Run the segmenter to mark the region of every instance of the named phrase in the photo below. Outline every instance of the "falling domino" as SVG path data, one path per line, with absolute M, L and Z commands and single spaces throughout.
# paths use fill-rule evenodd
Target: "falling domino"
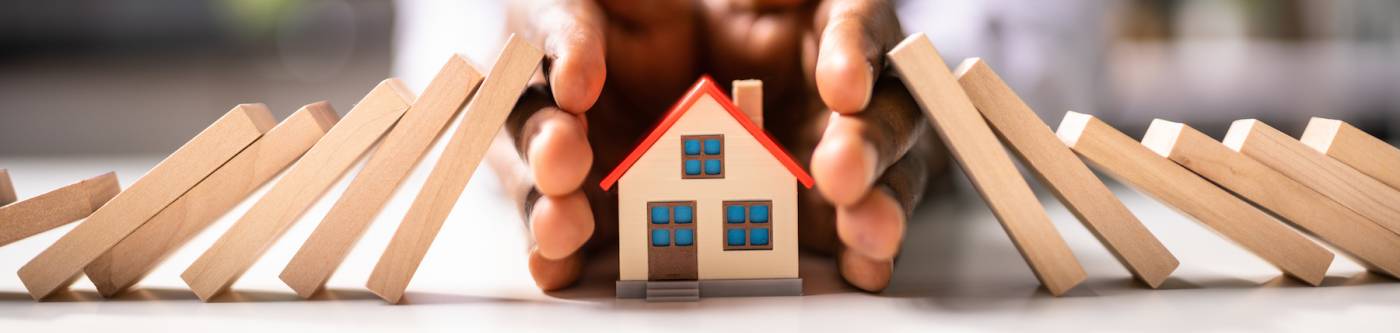
M 268 248 L 331 186 L 393 125 L 408 108 L 414 97 L 399 80 L 391 78 L 381 82 L 361 100 L 304 155 L 286 171 L 285 175 L 243 216 L 191 265 L 180 276 L 201 300 L 207 301 L 226 290 L 263 255 Z M 331 108 L 327 102 L 317 102 L 303 108 Z
M 1277 267 L 1287 274 L 1315 286 L 1320 284 L 1334 256 L 1330 252 L 1257 209 L 1180 166 L 1158 155 L 1141 144 L 1092 116 L 1068 111 L 1056 133 L 1069 147 L 1099 169 L 1195 219 Z
M 0 206 L 4 206 L 14 202 L 17 200 L 17 196 L 7 170 L 5 169 L 0 169 Z
M 1179 123 L 1155 119 L 1141 143 L 1161 156 L 1168 158 L 1240 196 L 1308 231 L 1376 271 L 1400 278 L 1400 236 L 1390 232 L 1321 194 L 1246 156 L 1231 150 L 1221 143 L 1192 128 Z
M 1000 137 L 1011 149 L 1066 206 L 1115 256 L 1119 261 L 1139 279 L 1155 289 L 1178 267 L 1179 262 L 1158 240 L 1068 148 L 1058 140 L 1053 132 L 986 63 L 977 58 L 970 58 L 961 63 L 955 73 L 973 103 Z
M 1264 123 L 1251 119 L 1234 121 L 1227 134 L 1224 143 L 1233 150 L 1240 152 L 1327 196 L 1393 232 L 1400 233 L 1400 192 L 1352 168 L 1324 155 Z
M 1086 275 L 1027 184 L 985 121 L 981 117 L 932 44 L 923 34 L 915 34 L 897 45 L 888 55 L 912 94 L 942 138 L 946 142 L 972 183 L 979 191 L 1037 277 L 1052 295 L 1061 295 L 1083 281 Z
M 446 125 L 458 112 L 481 81 L 481 75 L 461 55 L 453 55 L 425 90 L 385 138 L 340 198 L 280 274 L 280 279 L 302 297 L 308 298 L 321 289 L 339 266 L 392 195 Z
M 234 108 L 177 150 L 142 177 L 103 206 L 20 269 L 19 276 L 33 298 L 40 300 L 70 285 L 82 272 L 83 268 L 111 248 L 184 193 L 258 138 L 275 124 L 275 120 L 263 104 L 242 104 Z
M 298 158 L 322 136 L 338 120 L 338 115 L 328 108 L 305 108 L 293 114 L 234 157 L 111 249 L 85 268 L 85 272 L 102 296 L 111 297 L 137 283 L 170 255 Z
M 1388 185 L 1394 189 L 1400 190 L 1400 150 L 1386 142 L 1376 138 L 1342 121 L 1315 117 L 1309 123 L 1301 137 L 1300 141 L 1312 148 Z
M 0 247 L 17 241 L 87 217 L 121 191 L 115 173 L 109 172 L 102 175 L 88 179 L 15 203 L 0 207 Z M 0 177 L 6 176 L 0 172 Z
M 367 284 L 369 290 L 390 303 L 399 303 L 407 286 L 452 208 L 467 184 L 493 138 L 499 130 L 542 59 L 541 51 L 513 34 L 499 55 L 494 66 L 467 106 L 462 120 L 399 227 L 372 272 Z

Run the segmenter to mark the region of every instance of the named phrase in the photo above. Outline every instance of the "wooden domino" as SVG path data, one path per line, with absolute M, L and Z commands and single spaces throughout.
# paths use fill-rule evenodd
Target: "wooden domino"
M 410 208 L 373 270 L 367 284 L 369 290 L 390 303 L 399 303 L 403 293 L 452 208 L 467 184 L 491 142 L 499 130 L 542 59 L 542 52 L 519 37 L 512 35 L 499 55 L 495 64 L 467 106 L 464 117 Z
M 1233 150 L 1240 152 L 1327 196 L 1393 232 L 1400 233 L 1400 192 L 1336 160 L 1326 156 L 1264 123 L 1251 119 L 1234 121 L 1223 142 Z
M 103 206 L 20 269 L 19 276 L 33 298 L 42 299 L 71 284 L 81 273 L 83 268 L 115 245 L 184 193 L 258 138 L 275 124 L 275 120 L 263 104 L 242 104 L 234 108 L 177 150 L 142 177 Z
M 386 136 L 350 185 L 280 274 L 280 279 L 302 297 L 310 297 L 321 288 L 339 266 L 393 194 L 449 122 L 458 112 L 483 78 L 461 55 L 453 55 L 397 124 Z
M 1052 295 L 1061 295 L 1083 281 L 1086 275 L 1045 212 L 1042 206 L 1009 157 L 995 135 L 973 105 L 930 41 L 922 34 L 914 34 L 898 45 L 887 54 L 915 99 L 974 185 L 979 191 L 1037 277 Z
M 298 158 L 322 136 L 339 118 L 330 108 L 304 108 L 290 116 L 195 186 L 85 268 L 85 272 L 102 296 L 111 297 L 140 281 L 170 255 Z
M 17 200 L 17 196 L 7 170 L 5 169 L 0 169 L 0 206 L 4 206 L 14 202 Z
M 1195 219 L 1277 267 L 1287 274 L 1314 286 L 1320 284 L 1334 257 L 1332 253 L 1254 207 L 1179 165 L 1158 155 L 1141 144 L 1092 116 L 1068 111 L 1056 133 L 1070 148 L 1090 163 L 1119 180 Z
M 115 173 L 109 172 L 102 175 L 88 179 L 15 203 L 0 207 L 0 247 L 17 241 L 87 217 L 121 191 Z
M 207 301 L 226 290 L 263 255 L 266 250 L 331 186 L 393 125 L 408 108 L 414 97 L 399 80 L 390 78 L 381 82 L 358 103 L 287 171 L 283 177 L 243 216 L 191 265 L 180 276 L 200 299 Z M 326 101 L 305 105 L 305 109 L 320 108 L 331 109 Z
M 1058 140 L 1053 132 L 986 63 L 977 58 L 966 59 L 954 72 L 974 105 L 1004 142 L 1075 216 L 1096 236 L 1133 275 L 1150 287 L 1157 288 L 1177 267 L 1179 262 L 1158 240 L 1068 148 Z
M 1188 126 L 1158 119 L 1152 123 L 1142 142 L 1148 148 L 1267 210 L 1326 241 L 1372 269 L 1394 277 L 1400 277 L 1400 235 L 1390 232 L 1321 194 L 1246 156 L 1231 150 L 1223 144 Z
M 1313 117 L 1299 140 L 1306 145 L 1351 167 L 1395 189 L 1400 189 L 1400 150 L 1393 146 L 1358 129 L 1343 121 Z

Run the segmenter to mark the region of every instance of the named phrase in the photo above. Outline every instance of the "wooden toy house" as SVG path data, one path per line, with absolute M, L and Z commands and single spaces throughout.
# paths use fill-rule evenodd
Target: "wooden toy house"
M 656 300 L 694 300 L 701 296 L 744 296 L 801 295 L 801 281 L 798 276 L 797 184 L 810 188 L 813 183 L 811 176 L 761 128 L 761 105 L 748 114 L 727 97 L 709 77 L 702 77 L 670 111 L 661 122 L 599 185 L 606 190 L 618 185 L 619 274 L 617 297 Z

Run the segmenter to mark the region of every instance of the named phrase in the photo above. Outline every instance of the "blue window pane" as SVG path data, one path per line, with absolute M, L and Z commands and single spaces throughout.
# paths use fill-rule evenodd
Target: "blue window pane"
M 719 139 L 706 139 L 704 142 L 704 150 L 705 154 L 710 155 L 719 155 L 721 152 L 721 143 Z
M 721 173 L 721 161 L 717 159 L 713 160 L 705 160 L 705 173 L 708 175 L 717 175 Z
M 699 160 L 685 160 L 684 163 L 684 173 L 687 175 L 699 175 L 701 171 L 701 166 Z
M 699 155 L 701 151 L 701 144 L 699 140 L 693 139 L 684 140 L 683 146 L 684 154 L 689 155 Z
M 735 228 L 731 229 L 727 229 L 727 234 L 726 241 L 727 245 L 732 246 L 741 246 L 745 245 L 745 230 L 741 228 Z
M 679 228 L 675 230 L 675 245 L 680 246 L 689 246 L 693 245 L 694 239 L 694 234 L 693 229 L 685 228 L 681 229 Z
M 693 209 L 689 206 L 676 206 L 674 209 L 674 218 L 676 223 L 691 223 L 693 219 Z
M 670 240 L 669 230 L 665 229 L 652 229 L 652 246 L 661 247 L 669 246 Z
M 769 207 L 766 205 L 755 205 L 750 207 L 750 213 L 749 217 L 751 222 L 758 223 L 764 223 L 768 222 L 769 212 Z
M 750 245 L 759 246 L 768 245 L 769 241 L 769 228 L 751 228 L 750 231 Z
M 655 224 L 665 224 L 669 222 L 670 216 L 668 208 L 664 206 L 657 206 L 651 208 L 651 222 Z
M 745 215 L 744 207 L 739 205 L 731 205 L 726 207 L 726 219 L 728 223 L 743 223 L 745 219 L 744 213 Z

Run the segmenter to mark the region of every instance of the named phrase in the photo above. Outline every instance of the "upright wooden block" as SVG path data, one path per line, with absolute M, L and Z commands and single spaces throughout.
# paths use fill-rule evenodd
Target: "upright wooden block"
M 930 41 L 922 34 L 914 34 L 898 45 L 887 54 L 915 99 L 925 112 L 930 121 L 981 195 L 998 218 L 1006 232 L 1038 278 L 1052 295 L 1061 295 L 1083 281 L 1086 274 L 1046 214 L 1043 208 L 991 130 L 975 108 Z
M 305 108 L 292 115 L 230 160 L 85 268 L 85 272 L 103 297 L 111 297 L 140 281 L 170 255 L 298 158 L 336 123 L 338 116 L 330 108 Z
M 453 55 L 395 127 L 387 135 L 345 192 L 288 264 L 280 275 L 280 279 L 303 297 L 310 297 L 326 283 L 401 183 L 408 175 L 446 125 L 462 107 L 470 93 L 475 90 L 483 77 L 460 55 Z
M 1162 156 L 1170 159 L 1238 195 L 1310 232 L 1356 259 L 1373 270 L 1395 277 L 1400 277 L 1400 235 L 1392 233 L 1312 189 L 1248 157 L 1238 153 L 1198 131 L 1183 124 L 1155 119 L 1141 143 Z
M 485 80 L 467 106 L 464 117 L 448 143 L 443 153 L 375 267 L 367 284 L 369 290 L 390 303 L 398 303 L 432 242 L 475 170 L 493 138 L 497 133 L 542 59 L 542 51 L 513 35 L 507 42 Z
M 1078 154 L 1101 170 L 1191 217 L 1274 265 L 1289 275 L 1313 285 L 1320 284 L 1333 258 L 1333 254 L 1254 207 L 1178 165 L 1162 157 L 1115 129 L 1091 116 L 1069 111 L 1059 126 L 1056 134 Z
M 262 198 L 186 270 L 180 276 L 201 299 L 206 301 L 226 290 L 263 255 L 266 250 L 331 186 L 393 125 L 408 108 L 414 97 L 399 80 L 390 78 L 381 82 L 358 103 L 305 154 L 286 173 Z M 329 103 L 319 102 L 303 107 L 330 109 Z
M 17 197 L 16 193 L 13 187 L 13 184 L 6 169 L 0 169 L 0 206 L 7 205 L 16 201 Z
M 44 251 L 21 268 L 19 275 L 31 295 L 38 301 L 69 285 L 81 274 L 83 268 L 111 248 L 184 193 L 258 138 L 276 123 L 264 104 L 241 104 L 223 116 L 156 166 Z
M 115 173 L 110 172 L 102 175 L 71 184 L 23 201 L 0 207 L 0 247 L 17 241 L 87 217 L 120 192 L 120 187 Z
M 1015 93 L 991 68 L 978 58 L 971 58 L 964 61 L 955 72 L 962 86 L 973 103 L 998 135 L 1038 178 L 1115 256 L 1136 277 L 1151 287 L 1156 288 L 1177 268 L 1179 262 L 1080 160 L 1056 137 L 1054 133 Z
M 1275 129 L 1253 119 L 1234 121 L 1223 142 L 1233 150 L 1240 152 L 1327 196 L 1393 232 L 1400 233 L 1400 192 L 1338 161 L 1328 157 Z
M 1300 139 L 1304 144 L 1396 189 L 1400 189 L 1400 150 L 1386 142 L 1376 138 L 1344 122 L 1337 120 L 1313 117 Z
M 756 125 L 763 128 L 763 85 L 761 80 L 736 80 L 732 82 L 731 94 L 734 104 Z

